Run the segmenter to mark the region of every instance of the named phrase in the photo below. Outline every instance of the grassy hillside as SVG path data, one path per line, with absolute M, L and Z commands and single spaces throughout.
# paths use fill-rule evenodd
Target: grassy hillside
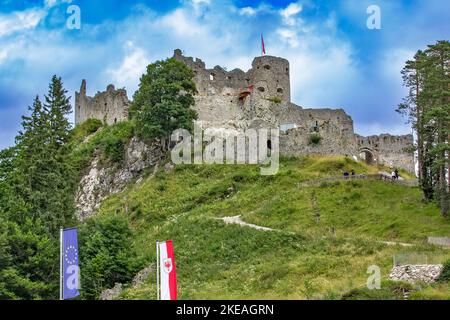
M 341 157 L 282 158 L 280 172 L 275 176 L 260 176 L 258 167 L 217 165 L 201 166 L 176 166 L 172 172 L 167 173 L 163 170 L 105 201 L 94 219 L 99 220 L 115 215 L 126 217 L 133 230 L 131 247 L 137 251 L 140 259 L 149 265 L 155 262 L 155 241 L 172 239 L 174 243 L 179 286 L 179 298 L 184 299 L 341 299 L 344 294 L 351 298 L 384 298 L 388 299 L 399 298 L 391 289 L 396 285 L 386 285 L 385 290 L 366 293 L 364 289 L 368 276 L 367 269 L 371 264 L 381 267 L 383 279 L 387 279 L 394 254 L 425 253 L 434 261 L 441 262 L 450 257 L 450 251 L 424 244 L 427 236 L 450 236 L 450 221 L 442 219 L 436 206 L 422 202 L 419 189 L 378 181 L 347 181 L 324 183 L 317 186 L 299 188 L 297 183 L 323 177 L 341 175 L 343 169 L 353 169 L 358 173 L 374 173 L 381 170 Z M 156 275 L 137 288 L 128 287 L 122 295 L 122 299 L 156 299 Z M 444 283 L 416 291 L 412 298 L 450 298 L 450 286 Z M 279 230 L 266 232 L 237 225 L 227 225 L 219 218 L 240 215 L 245 222 L 273 228 Z M 415 244 L 410 247 L 386 245 L 386 241 Z

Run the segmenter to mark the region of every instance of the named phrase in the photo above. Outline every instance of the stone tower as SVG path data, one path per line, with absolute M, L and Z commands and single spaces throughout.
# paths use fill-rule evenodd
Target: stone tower
M 282 58 L 271 56 L 260 56 L 262 57 L 257 57 L 253 60 L 251 74 L 251 81 L 256 91 L 262 98 L 269 99 L 279 98 L 285 102 L 291 102 L 290 83 L 290 72 L 289 61 Z

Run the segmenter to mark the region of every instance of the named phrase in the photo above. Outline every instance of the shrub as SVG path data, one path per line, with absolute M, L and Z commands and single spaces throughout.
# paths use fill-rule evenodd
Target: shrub
M 103 125 L 101 121 L 97 119 L 89 119 L 84 122 L 76 126 L 73 130 L 73 134 L 72 136 L 76 143 L 80 143 L 88 136 L 98 131 L 99 128 Z
M 317 145 L 321 142 L 322 138 L 320 135 L 321 134 L 315 133 L 311 133 L 309 137 L 309 144 L 316 145 Z
M 439 281 L 443 281 L 447 282 L 450 281 L 450 260 L 448 260 L 444 263 L 442 272 L 439 278 Z
M 116 215 L 101 216 L 90 219 L 80 229 L 80 261 L 82 288 L 82 299 L 98 299 L 102 290 L 113 287 L 117 283 L 122 283 L 129 282 L 142 265 L 138 260 L 134 249 L 130 247 L 132 232 L 127 220 L 122 216 L 115 214 Z

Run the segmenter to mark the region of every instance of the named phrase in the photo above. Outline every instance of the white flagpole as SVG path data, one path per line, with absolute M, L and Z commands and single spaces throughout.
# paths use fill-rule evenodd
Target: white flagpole
M 159 243 L 157 240 L 156 244 L 156 248 L 157 262 L 157 271 L 157 300 L 160 300 L 160 296 L 159 275 L 159 269 L 160 265 L 159 260 Z
M 63 228 L 60 228 L 60 300 L 63 300 Z

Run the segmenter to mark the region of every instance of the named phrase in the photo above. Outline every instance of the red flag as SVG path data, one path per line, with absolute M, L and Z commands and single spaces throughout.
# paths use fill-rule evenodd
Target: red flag
M 266 53 L 264 39 L 262 34 L 261 33 L 262 48 L 262 54 L 265 55 Z
M 177 300 L 177 293 L 176 272 L 176 268 L 174 258 L 173 248 L 173 244 L 171 240 L 167 241 L 158 243 L 159 247 L 160 278 L 160 294 L 161 292 L 160 300 Z

